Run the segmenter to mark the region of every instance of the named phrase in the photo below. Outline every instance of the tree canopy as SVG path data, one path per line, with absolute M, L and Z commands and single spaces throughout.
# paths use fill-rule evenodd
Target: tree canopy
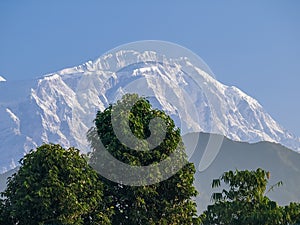
M 96 115 L 95 126 L 87 134 L 93 150 L 89 158 L 80 154 L 78 149 L 73 148 L 65 149 L 57 144 L 44 144 L 26 155 L 20 161 L 21 166 L 18 171 L 9 178 L 6 190 L 1 193 L 0 204 L 0 225 L 44 225 L 48 224 L 63 225 L 77 224 L 90 225 L 102 224 L 123 225 L 189 225 L 193 224 L 214 225 L 292 225 L 300 224 L 300 203 L 291 203 L 286 206 L 280 206 L 266 196 L 267 192 L 277 186 L 282 185 L 280 181 L 267 190 L 270 173 L 260 168 L 255 171 L 229 171 L 222 174 L 220 178 L 213 180 L 212 187 L 222 189 L 212 195 L 213 202 L 201 216 L 197 215 L 196 204 L 193 198 L 198 194 L 193 184 L 194 180 L 195 168 L 193 164 L 188 162 L 184 146 L 180 134 L 180 129 L 176 127 L 174 122 L 165 112 L 153 108 L 148 100 L 135 94 L 126 94 L 117 102 Z M 115 174 L 118 165 L 128 165 L 121 169 L 121 174 Z M 166 162 L 163 167 L 159 166 L 162 162 Z M 116 182 L 122 175 L 121 182 Z M 143 171 L 136 174 L 137 170 Z M 137 169 L 133 173 L 132 168 Z M 127 183 L 126 180 L 134 181 Z
M 132 225 L 145 224 L 199 224 L 199 219 L 196 213 L 196 205 L 192 198 L 196 196 L 197 192 L 193 185 L 195 169 L 193 164 L 188 162 L 180 135 L 180 131 L 175 125 L 173 120 L 161 110 L 153 109 L 148 100 L 135 94 L 128 94 L 115 104 L 111 105 L 102 112 L 98 112 L 95 121 L 96 128 L 90 130 L 88 137 L 94 150 L 91 156 L 91 164 L 99 170 L 103 169 L 103 165 L 99 165 L 99 158 L 103 157 L 103 152 L 107 151 L 115 158 L 120 161 L 132 166 L 139 166 L 142 171 L 143 166 L 157 164 L 166 159 L 177 150 L 179 155 L 178 160 L 185 160 L 185 165 L 172 176 L 165 180 L 148 185 L 137 186 L 126 185 L 108 180 L 110 179 L 102 177 L 105 188 L 105 196 L 111 198 L 110 206 L 116 206 L 114 214 L 112 218 L 112 223 L 117 225 L 124 224 Z M 126 109 L 130 105 L 130 111 L 128 115 L 125 115 L 122 110 L 118 112 L 118 117 L 124 116 L 124 120 L 118 120 L 129 124 L 129 129 L 119 124 L 118 129 L 120 134 L 124 134 L 121 141 L 114 129 L 114 124 L 118 118 L 113 117 L 115 109 Z M 170 161 L 164 171 L 155 171 L 155 174 L 159 174 L 171 172 L 177 161 Z M 164 122 L 165 126 L 160 123 L 155 124 L 150 122 L 157 118 Z M 129 179 L 132 174 L 128 171 L 124 171 L 123 176 Z M 165 135 L 160 144 L 156 146 L 154 143 L 158 143 L 164 131 Z M 102 145 L 97 145 L 97 137 L 101 140 Z M 137 148 L 144 148 L 149 150 L 143 150 L 138 151 Z M 138 140 L 132 140 L 132 135 L 136 138 Z M 147 140 L 147 142 L 139 141 L 141 140 Z M 142 175 L 139 179 L 143 179 Z
M 63 149 L 60 145 L 50 144 L 44 144 L 28 154 L 20 161 L 21 165 L 19 171 L 9 178 L 7 188 L 2 194 L 2 224 L 34 225 L 51 224 L 109 224 L 110 209 L 104 208 L 103 197 L 103 187 L 98 178 L 98 174 L 88 165 L 84 157 L 75 148 Z
M 214 188 L 220 187 L 222 182 L 223 182 L 228 189 L 223 189 L 222 192 L 215 192 L 212 197 L 214 204 L 209 206 L 202 216 L 203 224 L 216 225 L 226 224 L 227 225 L 257 225 L 296 224 L 299 220 L 300 217 L 299 204 L 292 203 L 288 206 L 284 207 L 279 206 L 277 203 L 265 196 L 267 186 L 270 173 L 259 168 L 255 171 L 240 171 L 238 170 L 225 172 L 220 178 L 213 181 L 212 186 Z M 271 190 L 276 186 L 280 186 L 281 182 L 276 183 L 278 184 L 272 186 L 270 190 Z

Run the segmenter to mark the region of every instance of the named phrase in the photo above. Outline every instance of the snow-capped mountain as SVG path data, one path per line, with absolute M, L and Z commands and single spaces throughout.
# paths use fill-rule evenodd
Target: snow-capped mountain
M 300 140 L 281 127 L 263 108 L 257 101 L 237 88 L 224 85 L 219 82 L 202 69 L 192 64 L 190 60 L 185 57 L 172 59 L 151 51 L 138 52 L 131 50 L 121 50 L 111 54 L 105 55 L 93 61 L 89 61 L 77 67 L 69 68 L 32 80 L 13 82 L 8 81 L 0 83 L 0 138 L 1 142 L 0 151 L 0 172 L 15 166 L 18 160 L 31 149 L 44 142 L 60 143 L 64 146 L 76 146 L 84 152 L 90 151 L 86 139 L 86 133 L 93 123 L 97 110 L 104 110 L 109 104 L 114 102 L 127 92 L 134 92 L 147 97 L 153 106 L 164 110 L 173 118 L 183 133 L 199 131 L 222 134 L 231 139 L 240 141 L 255 142 L 263 140 L 280 143 L 296 151 L 300 151 Z
M 7 80 L 1 76 L 0 77 L 0 82 L 3 82 Z

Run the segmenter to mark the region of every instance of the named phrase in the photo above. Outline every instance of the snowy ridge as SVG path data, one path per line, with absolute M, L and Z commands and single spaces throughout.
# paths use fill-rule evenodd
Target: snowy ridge
M 7 82 L 10 88 L 15 85 L 5 81 L 0 88 L 0 139 L 3 144 L 0 147 L 1 158 L 0 163 L 0 172 L 10 169 L 29 150 L 44 142 L 59 143 L 66 147 L 75 146 L 85 152 L 90 151 L 86 139 L 86 133 L 93 123 L 97 110 L 104 110 L 109 104 L 114 102 L 126 92 L 137 92 L 147 97 L 155 107 L 165 110 L 174 120 L 176 124 L 180 127 L 183 134 L 198 131 L 222 134 L 231 139 L 239 141 L 256 142 L 264 140 L 278 143 L 300 152 L 300 139 L 294 136 L 279 125 L 263 108 L 257 101 L 237 88 L 222 84 L 201 69 L 196 67 L 186 58 L 169 59 L 164 56 L 151 51 L 141 52 L 125 50 L 111 54 L 105 55 L 97 59 L 72 68 L 67 68 L 52 74 L 48 74 L 31 83 L 31 88 L 22 90 L 22 98 L 12 99 L 3 93 L 8 89 L 3 88 Z M 190 75 L 196 76 L 201 83 L 200 87 Z
M 7 80 L 1 76 L 0 77 L 0 82 L 5 82 Z

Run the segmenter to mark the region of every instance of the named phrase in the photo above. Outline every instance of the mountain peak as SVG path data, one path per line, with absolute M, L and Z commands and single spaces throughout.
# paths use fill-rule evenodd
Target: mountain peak
M 28 96 L 16 99 L 12 96 L 10 101 L 2 101 L 0 105 L 0 130 L 5 132 L 0 132 L 0 139 L 3 143 L 0 147 L 1 158 L 0 163 L 0 168 L 8 169 L 12 160 L 17 161 L 30 149 L 45 142 L 59 143 L 65 146 L 74 146 L 85 152 L 89 151 L 86 134 L 89 128 L 93 126 L 93 121 L 98 110 L 103 110 L 110 104 L 115 102 L 125 93 L 136 93 L 147 98 L 155 108 L 161 109 L 171 116 L 184 135 L 193 132 L 204 132 L 224 135 L 232 140 L 250 142 L 269 141 L 279 143 L 299 152 L 300 146 L 300 140 L 281 127 L 263 108 L 257 101 L 237 88 L 224 85 L 211 76 L 208 69 L 195 64 L 187 57 L 169 58 L 165 55 L 152 51 L 120 50 L 105 55 L 93 61 L 88 61 L 81 65 L 48 74 L 31 83 L 30 88 L 26 89 Z M 0 96 L 7 96 L 7 88 L 2 88 L 0 92 Z M 8 89 L 17 90 L 12 85 Z M 15 115 L 14 119 L 11 115 Z
M 4 77 L 0 76 L 0 82 L 5 82 L 6 80 Z

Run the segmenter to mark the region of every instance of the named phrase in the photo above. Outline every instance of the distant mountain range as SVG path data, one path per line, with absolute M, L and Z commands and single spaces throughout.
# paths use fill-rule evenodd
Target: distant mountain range
M 114 102 L 127 92 L 135 92 L 148 98 L 152 105 L 167 112 L 174 120 L 177 126 L 181 128 L 182 134 L 193 132 L 204 132 L 220 134 L 236 141 L 242 141 L 252 143 L 263 141 L 279 143 L 296 151 L 300 151 L 300 139 L 283 128 L 269 115 L 257 101 L 237 88 L 224 85 L 219 82 L 202 69 L 196 66 L 187 57 L 175 58 L 169 58 L 152 51 L 139 52 L 131 50 L 121 50 L 111 54 L 105 55 L 93 61 L 89 61 L 79 66 L 62 70 L 36 79 L 11 82 L 1 78 L 0 87 L 0 155 L 0 171 L 4 172 L 16 166 L 19 159 L 31 149 L 45 142 L 59 143 L 65 146 L 74 146 L 88 153 L 89 148 L 86 138 L 86 132 L 92 126 L 97 110 L 104 110 L 109 104 Z

